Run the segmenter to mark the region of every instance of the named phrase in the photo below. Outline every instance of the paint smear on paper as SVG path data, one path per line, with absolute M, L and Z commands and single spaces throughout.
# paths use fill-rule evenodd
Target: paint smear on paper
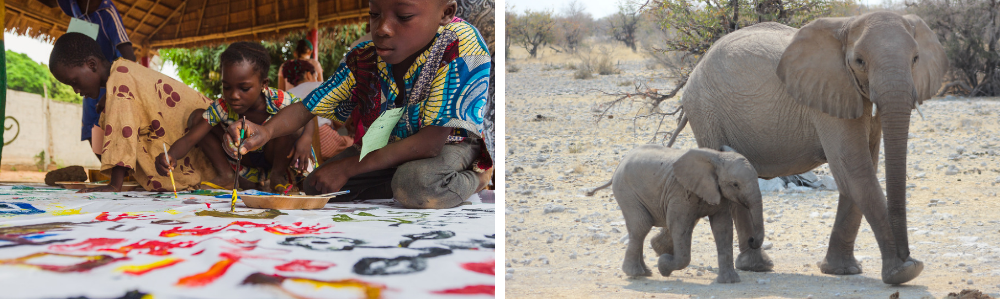
M 463 269 L 479 273 L 490 275 L 495 275 L 495 260 L 487 262 L 475 263 L 465 263 L 461 265 Z
M 101 221 L 117 221 L 125 219 L 133 219 L 148 218 L 155 217 L 152 215 L 146 215 L 135 213 L 122 213 L 115 216 L 111 217 L 108 212 L 103 212 L 97 216 L 94 220 Z
M 225 218 L 237 218 L 260 219 L 272 219 L 280 215 L 288 215 L 278 210 L 273 209 L 269 209 L 258 213 L 236 213 L 223 211 L 211 210 L 205 210 L 196 212 L 195 215 L 200 216 L 207 216 Z M 209 202 L 204 204 L 209 205 Z
M 45 211 L 36 208 L 30 204 L 22 202 L 0 202 L 0 217 L 4 217 L 24 215 L 38 214 L 45 213 Z
M 235 256 L 228 256 L 224 255 L 222 260 L 214 264 L 205 272 L 185 277 L 179 279 L 176 285 L 190 287 L 199 287 L 207 285 L 219 278 L 235 263 L 240 259 Z
M 127 260 L 127 257 L 117 258 L 107 255 L 93 255 L 95 256 L 62 254 L 45 252 L 41 252 L 12 259 L 0 260 L 0 265 L 18 265 L 34 267 L 49 271 L 61 273 L 78 272 L 83 272 L 121 260 Z M 36 258 L 47 256 L 54 256 L 83 258 L 84 262 L 71 265 L 51 265 L 27 263 L 27 261 Z
M 47 248 L 52 251 L 61 251 L 65 252 L 80 251 L 95 251 L 124 241 L 127 239 L 105 238 L 90 238 L 84 241 L 74 244 L 51 245 Z
M 55 216 L 56 216 L 76 215 L 81 213 L 82 208 L 76 208 L 74 209 L 67 209 L 52 211 L 50 211 L 51 214 Z
M 30 225 L 7 227 L 0 227 L 0 235 L 13 235 L 17 236 L 40 233 L 47 231 L 68 231 L 73 225 L 77 225 L 76 223 L 66 222 L 54 222 L 52 223 L 47 223 Z
M 263 227 L 265 231 L 276 234 L 283 235 L 292 235 L 315 234 L 324 229 L 330 228 L 330 226 L 308 226 L 304 227 L 294 226 L 278 225 L 270 224 L 272 225 L 261 224 L 245 221 L 236 221 L 224 226 L 214 228 L 208 227 L 196 226 L 192 228 L 175 227 L 168 230 L 163 230 L 159 235 L 163 237 L 190 236 L 202 236 L 216 233 L 226 229 L 232 226 L 243 227 L 259 228 Z
M 275 287 L 296 298 L 306 298 L 285 289 L 282 285 L 285 281 L 310 285 L 317 289 L 324 288 L 332 288 L 339 289 L 352 288 L 359 289 L 366 299 L 376 299 L 381 298 L 382 291 L 386 289 L 386 286 L 354 279 L 327 281 L 296 277 L 287 277 L 279 275 L 269 275 L 258 272 L 250 275 L 241 283 L 245 285 L 270 285 Z
M 126 274 L 138 276 L 154 270 L 168 267 L 184 261 L 183 259 L 175 258 L 167 258 L 162 260 L 147 264 L 141 265 L 126 265 L 116 268 L 115 270 Z
M 160 256 L 163 256 L 172 254 L 171 249 L 178 248 L 191 248 L 198 243 L 192 241 L 178 242 L 170 241 L 172 242 L 165 242 L 153 240 L 143 240 L 138 242 L 115 249 L 100 249 L 103 251 L 108 251 L 120 253 L 126 256 L 130 254 L 131 251 L 136 250 L 147 250 L 144 254 Z
M 170 209 L 166 211 L 163 212 L 174 215 L 178 214 L 182 213 L 181 212 L 174 209 Z
M 495 285 L 471 285 L 465 287 L 453 289 L 449 289 L 440 291 L 435 291 L 432 293 L 441 294 L 448 294 L 471 295 L 476 294 L 491 295 L 495 295 Z
M 325 270 L 336 265 L 334 263 L 326 262 L 320 262 L 308 260 L 294 260 L 292 261 L 275 267 L 276 270 L 290 272 L 317 272 Z

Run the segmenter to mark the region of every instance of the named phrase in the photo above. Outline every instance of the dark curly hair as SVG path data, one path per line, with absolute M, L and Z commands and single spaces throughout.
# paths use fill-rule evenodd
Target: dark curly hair
M 222 66 L 230 65 L 235 63 L 248 62 L 253 66 L 253 70 L 257 72 L 261 80 L 267 79 L 270 67 L 270 56 L 266 49 L 259 43 L 240 41 L 242 42 L 236 42 L 228 46 L 226 50 L 220 55 L 220 62 Z
M 304 60 L 290 60 L 285 62 L 282 66 L 282 76 L 287 80 L 293 85 L 297 85 L 302 81 L 304 73 L 316 73 L 315 67 L 310 61 Z
M 100 60 L 107 60 L 99 45 L 95 40 L 84 34 L 75 32 L 64 34 L 58 38 L 54 44 L 50 55 L 49 64 L 50 71 L 53 71 L 57 66 L 76 67 L 84 64 L 88 58 L 94 57 Z

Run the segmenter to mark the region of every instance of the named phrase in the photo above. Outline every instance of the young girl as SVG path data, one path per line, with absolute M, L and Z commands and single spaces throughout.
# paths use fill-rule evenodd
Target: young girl
M 271 139 L 290 134 L 317 114 L 339 122 L 350 118 L 355 130 L 355 143 L 360 144 L 376 119 L 387 111 L 399 108 L 403 111 L 389 136 L 378 137 L 389 145 L 362 156 L 354 147 L 325 162 L 305 180 L 304 189 L 309 195 L 350 189 L 349 194 L 333 199 L 340 202 L 358 199 L 392 198 L 409 208 L 449 208 L 459 205 L 474 193 L 486 186 L 493 163 L 482 144 L 484 107 L 487 100 L 491 60 L 485 43 L 475 27 L 455 16 L 457 5 L 455 0 L 369 0 L 372 41 L 361 43 L 350 51 L 331 78 L 305 98 L 302 104 L 293 104 L 262 126 L 255 122 L 230 127 L 226 134 L 231 138 L 237 136 L 240 128 L 245 128 L 250 136 L 239 152 L 254 149 Z
M 299 78 L 293 78 L 285 71 L 293 67 L 291 64 L 297 62 L 309 63 L 314 71 L 313 76 L 321 82 L 323 78 L 323 72 L 321 64 L 315 59 L 311 58 L 313 51 L 313 44 L 307 40 L 303 39 L 297 42 L 294 52 L 294 58 L 285 62 L 279 67 L 278 74 L 278 88 L 287 91 L 298 85 L 300 80 L 296 80 Z
M 169 170 L 196 145 L 204 151 L 219 175 L 209 183 L 227 189 L 233 188 L 234 170 L 238 173 L 241 187 L 278 191 L 284 191 L 285 185 L 290 183 L 287 173 L 290 163 L 294 163 L 298 169 L 306 169 L 311 156 L 312 125 L 307 126 L 301 134 L 291 134 L 276 139 L 255 151 L 244 154 L 238 166 L 236 156 L 229 157 L 224 150 L 223 137 L 225 128 L 246 118 L 247 123 L 264 123 L 280 110 L 300 100 L 283 91 L 269 87 L 268 71 L 270 67 L 270 58 L 265 48 L 258 43 L 237 42 L 230 45 L 220 56 L 223 87 L 223 98 L 213 102 L 207 109 L 197 110 L 188 118 L 189 131 L 172 145 L 168 151 L 170 161 L 162 154 L 156 157 L 157 172 L 161 175 L 167 175 Z M 232 140 L 228 147 L 235 149 Z
M 74 88 L 77 93 L 87 97 L 100 98 L 102 89 L 107 91 L 98 107 L 106 107 L 100 114 L 100 124 L 103 141 L 97 148 L 101 151 L 101 171 L 112 178 L 107 186 L 81 190 L 81 192 L 119 192 L 126 174 L 131 173 L 141 186 L 148 191 L 167 191 L 172 189 L 169 177 L 159 176 L 155 170 L 154 155 L 161 153 L 163 145 L 172 143 L 182 135 L 185 129 L 185 120 L 194 110 L 208 107 L 210 100 L 184 84 L 146 67 L 125 59 L 109 62 L 95 40 L 81 33 L 66 33 L 56 40 L 52 50 L 49 63 L 50 70 L 57 80 Z M 216 174 L 201 151 L 196 149 L 186 156 L 177 156 L 178 166 L 174 173 L 178 190 L 197 187 L 203 178 L 213 178 Z

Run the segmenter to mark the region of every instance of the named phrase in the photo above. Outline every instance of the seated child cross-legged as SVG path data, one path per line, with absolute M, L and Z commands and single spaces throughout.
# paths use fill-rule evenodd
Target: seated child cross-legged
M 361 43 L 350 51 L 330 78 L 303 100 L 281 111 L 269 122 L 262 125 L 247 123 L 248 137 L 240 153 L 258 147 L 270 139 L 292 133 L 315 115 L 346 123 L 355 131 L 355 146 L 328 160 L 306 178 L 303 189 L 308 195 L 347 190 L 351 193 L 332 199 L 339 202 L 360 199 L 393 198 L 408 208 L 448 208 L 457 206 L 487 185 L 493 163 L 482 144 L 483 116 L 489 82 L 490 55 L 479 32 L 467 22 L 454 17 L 457 7 L 455 0 L 370 0 L 370 21 L 373 41 Z M 402 115 L 391 130 L 387 145 L 361 158 L 359 148 L 370 126 L 385 111 L 402 108 Z M 238 136 L 240 124 L 227 129 L 227 139 Z
M 260 43 L 237 42 L 230 45 L 220 56 L 223 87 L 223 97 L 211 104 L 208 108 L 194 111 L 188 118 L 188 132 L 168 149 L 170 160 L 168 164 L 165 156 L 161 154 L 155 160 L 158 174 L 165 175 L 177 163 L 176 158 L 184 157 L 196 144 L 207 155 L 218 175 L 209 183 L 227 189 L 233 188 L 234 170 L 238 173 L 241 187 L 283 192 L 285 185 L 293 183 L 287 178 L 289 165 L 295 162 L 295 168 L 302 170 L 306 168 L 311 156 L 311 141 L 313 125 L 307 126 L 299 132 L 276 138 L 257 150 L 244 154 L 238 166 L 236 157 L 226 156 L 233 151 L 224 151 L 224 128 L 240 122 L 245 117 L 247 123 L 265 123 L 282 109 L 300 100 L 283 91 L 268 87 L 270 62 L 269 54 Z M 235 149 L 235 145 L 228 145 L 228 148 Z

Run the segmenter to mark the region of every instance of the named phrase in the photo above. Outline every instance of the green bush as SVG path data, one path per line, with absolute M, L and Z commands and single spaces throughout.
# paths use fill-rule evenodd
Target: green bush
M 6 57 L 7 77 L 7 88 L 11 90 L 21 91 L 35 94 L 44 95 L 44 87 L 48 86 L 49 92 L 49 98 L 57 101 L 73 103 L 82 103 L 82 97 L 75 93 L 71 87 L 61 83 L 56 80 L 49 70 L 47 65 L 38 63 L 31 60 L 26 54 L 5 50 Z

